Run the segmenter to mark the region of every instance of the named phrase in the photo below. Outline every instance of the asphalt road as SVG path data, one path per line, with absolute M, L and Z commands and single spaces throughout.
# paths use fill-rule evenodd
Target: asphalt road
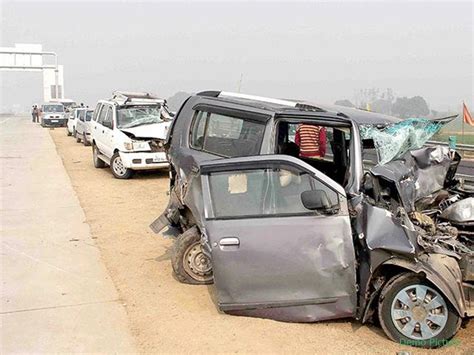
M 1 328 L 0 353 L 56 353 L 87 352 L 91 353 L 136 352 L 135 341 L 130 332 L 125 308 L 105 267 L 95 241 L 91 236 L 89 226 L 85 221 L 85 216 L 48 131 L 24 118 L 14 117 L 0 117 L 1 165 L 0 190 L 1 242 L 1 309 L 0 316 Z

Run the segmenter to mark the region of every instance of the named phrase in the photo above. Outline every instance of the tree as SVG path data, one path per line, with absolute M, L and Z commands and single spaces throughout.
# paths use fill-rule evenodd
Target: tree
M 429 108 L 426 102 L 423 97 L 419 96 L 414 97 L 410 98 L 405 97 L 397 98 L 395 102 L 392 107 L 392 112 L 397 116 L 403 118 L 414 117 L 427 116 L 430 112 Z
M 354 108 L 355 106 L 351 101 L 347 99 L 342 99 L 344 100 L 338 100 L 333 104 L 340 106 L 349 107 Z

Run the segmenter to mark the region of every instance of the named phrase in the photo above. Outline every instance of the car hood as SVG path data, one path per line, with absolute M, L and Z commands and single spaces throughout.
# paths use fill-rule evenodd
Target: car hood
M 442 189 L 446 186 L 453 180 L 460 161 L 460 156 L 456 153 L 451 152 L 447 146 L 436 146 L 434 147 L 427 147 L 407 152 L 401 157 L 386 164 L 376 166 L 371 169 L 371 173 L 376 176 L 385 178 L 385 179 L 394 183 L 397 189 L 405 209 L 409 212 L 414 211 L 416 201 L 426 197 Z
M 171 122 L 161 122 L 163 123 L 147 124 L 129 128 L 119 129 L 123 132 L 128 133 L 128 135 L 132 135 L 133 138 L 140 138 L 144 139 L 145 138 L 166 139 L 168 130 Z

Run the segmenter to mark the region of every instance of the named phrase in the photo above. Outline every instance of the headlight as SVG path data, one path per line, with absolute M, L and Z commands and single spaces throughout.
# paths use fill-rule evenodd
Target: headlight
M 136 141 L 132 143 L 133 147 L 133 150 L 148 150 L 149 148 L 149 144 L 146 142 L 138 141 Z
M 124 142 L 124 148 L 127 150 L 150 150 L 148 142 L 142 141 L 134 141 L 132 142 Z

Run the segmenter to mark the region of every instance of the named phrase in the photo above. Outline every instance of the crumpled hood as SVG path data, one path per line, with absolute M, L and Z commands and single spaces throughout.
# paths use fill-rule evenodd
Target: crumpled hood
M 131 134 L 137 138 L 149 138 L 166 139 L 168 130 L 170 126 L 171 122 L 160 122 L 162 123 L 147 124 L 129 128 L 120 129 L 121 131 L 126 132 Z
M 387 180 L 394 182 L 398 190 L 400 197 L 405 208 L 409 212 L 414 210 L 414 206 L 416 201 L 442 189 L 448 181 L 453 179 L 460 161 L 460 156 L 456 153 L 453 159 L 448 147 L 442 146 L 436 146 L 434 147 L 427 147 L 407 152 L 400 158 L 383 165 L 376 166 L 370 170 L 374 176 L 382 177 Z

